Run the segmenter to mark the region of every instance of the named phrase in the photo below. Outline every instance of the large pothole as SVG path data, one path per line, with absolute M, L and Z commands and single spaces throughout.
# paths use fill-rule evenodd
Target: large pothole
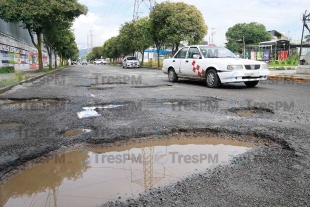
M 33 98 L 35 99 L 1 99 L 0 102 L 0 110 L 33 110 L 45 108 L 53 106 L 54 107 L 64 106 L 65 104 L 69 103 L 69 101 L 61 99 L 39 99 Z
M 93 206 L 117 199 L 124 199 L 130 197 L 136 197 L 141 193 L 149 189 L 175 182 L 185 176 L 205 170 L 207 168 L 212 168 L 222 164 L 227 164 L 235 157 L 251 149 L 251 145 L 245 142 L 230 140 L 199 137 L 194 139 L 190 138 L 146 141 L 133 142 L 113 147 L 100 148 L 96 147 L 82 149 L 65 153 L 60 155 L 56 155 L 50 159 L 39 163 L 19 173 L 1 187 L 2 205 L 6 207 L 13 206 L 40 206 L 48 204 L 60 206 Z
M 232 108 L 227 110 L 230 112 L 235 113 L 240 116 L 254 116 L 256 114 L 262 114 L 260 115 L 269 114 L 274 114 L 274 111 L 268 108 L 254 107 L 243 107 L 245 108 L 239 107 L 241 108 Z

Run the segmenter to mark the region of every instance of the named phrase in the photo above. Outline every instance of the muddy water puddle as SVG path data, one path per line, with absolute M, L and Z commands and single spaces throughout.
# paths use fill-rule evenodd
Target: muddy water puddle
M 253 116 L 257 114 L 274 114 L 274 112 L 270 109 L 266 108 L 252 107 L 246 107 L 244 108 L 232 108 L 227 111 L 229 111 L 233 113 L 235 113 L 240 116 L 249 117 Z
M 77 129 L 73 130 L 66 132 L 63 134 L 62 133 L 62 137 L 72 137 L 74 136 L 86 134 L 92 132 L 92 130 L 88 129 Z
M 44 99 L 24 99 L 26 100 L 20 99 L 22 100 L 16 99 L 7 99 L 5 100 L 0 100 L 0 109 L 3 110 L 34 110 L 39 108 L 39 109 L 47 107 L 56 106 L 60 106 L 65 104 L 69 102 L 64 100 Z
M 76 207 L 93 206 L 117 199 L 134 198 L 148 189 L 169 184 L 179 180 L 183 177 L 222 164 L 228 163 L 233 157 L 243 153 L 250 149 L 249 145 L 243 142 L 227 140 L 199 138 L 200 139 L 163 140 L 148 142 L 143 142 L 120 147 L 102 148 L 92 148 L 74 151 L 59 155 L 52 159 L 38 164 L 33 167 L 19 173 L 0 188 L 2 205 L 6 207 L 27 206 L 72 206 Z
M 14 129 L 19 128 L 25 125 L 18 123 L 9 123 L 7 124 L 0 124 L 0 130 L 10 129 Z

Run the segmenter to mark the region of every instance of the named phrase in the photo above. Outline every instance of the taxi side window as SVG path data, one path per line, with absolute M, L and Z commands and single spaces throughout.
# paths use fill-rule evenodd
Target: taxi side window
M 185 59 L 186 57 L 187 52 L 188 48 L 184 48 L 182 49 L 176 54 L 174 58 L 181 58 Z
M 189 50 L 187 58 L 191 58 L 192 60 L 193 56 L 194 55 L 200 55 L 201 56 L 200 52 L 199 52 L 198 48 L 194 47 L 191 47 Z

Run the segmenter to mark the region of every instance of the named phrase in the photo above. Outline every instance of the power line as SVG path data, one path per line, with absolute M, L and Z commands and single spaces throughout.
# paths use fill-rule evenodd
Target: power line
M 139 19 L 144 12 L 141 9 L 142 4 L 145 4 L 146 6 L 149 10 L 150 11 L 152 10 L 155 4 L 155 0 L 135 0 L 134 6 L 133 19 L 134 20 L 135 20 Z

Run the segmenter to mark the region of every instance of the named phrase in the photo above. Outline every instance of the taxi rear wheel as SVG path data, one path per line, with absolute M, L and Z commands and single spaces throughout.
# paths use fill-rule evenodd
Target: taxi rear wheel
M 245 85 L 250 88 L 254 88 L 259 82 L 260 81 L 248 81 L 243 83 L 245 84 Z
M 221 83 L 216 71 L 213 69 L 211 69 L 207 71 L 206 76 L 206 83 L 207 87 L 214 88 L 218 87 L 222 84 Z
M 170 82 L 176 82 L 178 79 L 178 77 L 174 70 L 175 69 L 170 68 L 172 69 L 169 69 L 168 74 L 168 78 Z

